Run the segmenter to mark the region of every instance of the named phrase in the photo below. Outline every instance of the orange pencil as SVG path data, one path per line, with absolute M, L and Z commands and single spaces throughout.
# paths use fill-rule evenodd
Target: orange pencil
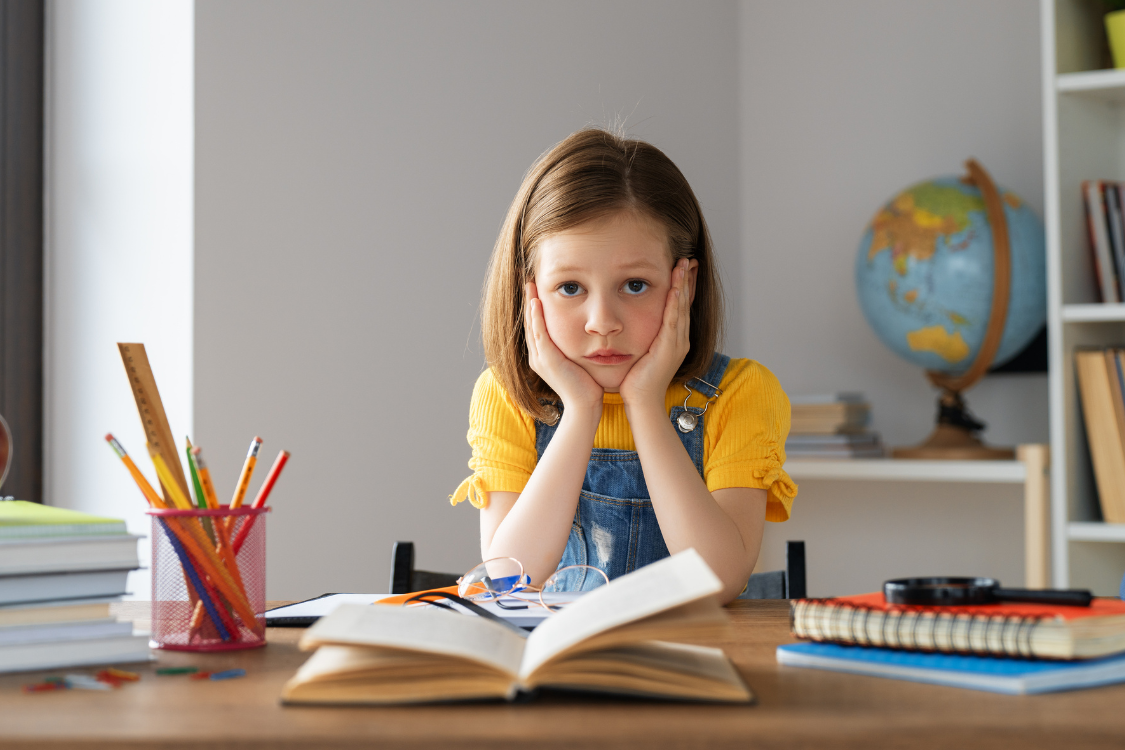
M 231 510 L 242 506 L 250 481 L 255 468 L 259 451 L 263 441 L 259 436 L 255 436 L 251 443 L 236 485 L 235 491 L 230 504 Z M 226 522 L 228 532 L 233 530 L 235 518 L 230 516 Z
M 194 447 L 191 452 L 197 471 L 202 491 L 207 507 L 211 509 L 215 509 L 219 508 L 219 504 L 208 467 L 203 459 L 200 447 Z
M 151 507 L 163 509 L 167 507 L 163 500 L 150 484 L 122 446 L 110 432 L 104 437 L 110 446 L 122 461 L 130 472 Z
M 290 457 L 289 453 L 283 450 L 278 455 L 255 499 L 252 508 L 260 508 L 264 506 L 279 475 Z M 246 520 L 235 537 L 232 545 L 235 556 L 239 552 L 253 524 L 255 517 L 250 515 Z

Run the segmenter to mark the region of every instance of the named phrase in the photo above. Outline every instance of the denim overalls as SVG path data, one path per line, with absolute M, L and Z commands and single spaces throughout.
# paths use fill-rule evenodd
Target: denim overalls
M 585 564 L 600 568 L 612 579 L 669 555 L 652 506 L 638 454 L 634 451 L 611 449 L 593 449 L 587 470 L 568 542 L 559 566 Z M 676 406 L 671 409 L 670 418 L 697 470 L 703 477 L 704 423 L 704 408 Z M 716 353 L 704 378 L 687 381 L 688 387 L 710 399 L 714 396 L 730 361 L 729 357 Z M 558 419 L 553 426 L 536 421 L 536 455 L 540 460 L 558 425 Z M 686 410 L 698 416 L 695 428 L 685 434 L 677 425 L 677 418 Z M 567 580 L 563 587 L 582 591 L 586 576 L 580 574 Z M 556 403 L 561 415 L 562 403 Z

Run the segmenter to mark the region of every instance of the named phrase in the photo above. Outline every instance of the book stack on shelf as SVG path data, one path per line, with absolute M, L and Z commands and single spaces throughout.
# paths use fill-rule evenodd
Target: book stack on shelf
M 791 425 L 786 444 L 787 457 L 793 459 L 807 458 L 836 459 L 883 457 L 884 449 L 878 434 L 869 430 L 871 406 L 861 393 L 839 393 L 827 395 L 799 396 L 791 398 Z
M 1123 284 L 1125 277 L 1125 183 L 1101 180 L 1087 180 L 1081 183 L 1086 216 L 1089 242 L 1097 284 L 1097 291 L 1103 303 L 1119 303 L 1125 300 L 1125 291 Z
M 124 522 L 25 501 L 5 500 L 0 501 L 0 672 L 144 661 L 151 659 L 147 635 L 134 635 L 132 622 L 119 622 L 110 615 L 110 604 L 126 593 L 127 573 L 138 568 L 137 536 L 127 533 Z
M 1112 348 L 1075 352 L 1078 387 L 1099 502 L 1104 520 L 1111 523 L 1125 523 L 1125 350 Z
M 790 603 L 793 634 L 808 641 L 777 648 L 778 663 L 1012 694 L 1031 694 L 1088 687 L 1125 681 L 1125 603 L 1115 598 L 1094 599 L 1088 607 L 1009 602 L 954 606 L 887 605 L 882 592 L 825 599 L 802 599 Z

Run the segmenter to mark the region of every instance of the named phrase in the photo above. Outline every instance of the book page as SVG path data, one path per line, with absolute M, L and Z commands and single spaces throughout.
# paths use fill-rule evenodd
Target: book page
M 722 589 L 722 583 L 695 549 L 689 549 L 636 570 L 584 595 L 561 612 L 542 623 L 527 639 L 524 660 L 519 675 L 524 679 L 547 661 L 582 642 L 604 631 L 719 593 Z
M 526 641 L 517 633 L 485 619 L 457 614 L 437 607 L 403 608 L 375 605 L 342 604 L 316 622 L 300 640 L 301 650 L 310 650 L 324 644 L 374 646 L 461 657 L 491 666 L 513 676 L 518 673 Z

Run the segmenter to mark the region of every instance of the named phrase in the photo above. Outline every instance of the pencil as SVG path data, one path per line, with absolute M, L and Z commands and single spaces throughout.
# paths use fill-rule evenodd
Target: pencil
M 252 505 L 256 509 L 264 506 L 277 479 L 289 458 L 290 454 L 283 450 L 278 455 Z M 255 520 L 255 516 L 249 516 L 244 522 L 233 542 L 233 551 L 236 556 L 241 548 Z
M 199 615 L 203 613 L 205 607 L 220 632 L 222 628 L 213 604 L 209 606 L 203 599 L 207 591 L 202 591 L 194 566 L 181 544 L 177 545 L 175 535 L 168 525 L 166 519 L 158 519 L 170 541 L 184 569 L 185 581 L 191 599 L 195 601 Z M 151 507 L 166 509 L 167 505 L 143 475 L 122 446 L 110 432 L 105 439 L 126 466 Z M 195 631 L 199 625 L 198 618 L 193 616 L 191 632 Z
M 195 497 L 195 505 L 201 509 L 207 509 L 207 505 L 194 461 L 190 438 L 185 437 L 186 446 L 185 453 Z M 200 519 L 205 532 L 213 544 L 216 542 L 216 538 L 213 520 L 209 517 L 204 517 Z
M 210 473 L 202 455 L 201 449 L 197 446 L 192 449 L 193 462 L 198 473 L 199 480 L 207 507 L 213 509 L 219 509 L 219 504 Z
M 219 560 L 211 546 L 210 542 L 199 525 L 190 523 L 192 519 L 184 518 L 181 528 L 188 530 L 188 535 L 181 539 L 189 551 L 204 567 L 205 571 L 222 593 L 232 604 L 245 624 L 253 631 L 257 632 L 257 622 L 245 594 L 241 594 L 223 563 Z M 157 473 L 163 484 L 171 477 L 171 473 L 160 454 L 154 450 L 150 450 Z M 168 489 L 178 509 L 191 510 L 190 502 L 185 498 L 177 485 L 173 482 Z
M 262 440 L 259 436 L 255 436 L 251 443 L 236 485 L 236 489 L 230 504 L 231 510 L 240 507 L 244 500 L 253 473 L 256 466 L 258 453 L 262 444 Z M 227 519 L 226 524 L 228 532 L 232 530 L 236 519 L 232 516 Z

